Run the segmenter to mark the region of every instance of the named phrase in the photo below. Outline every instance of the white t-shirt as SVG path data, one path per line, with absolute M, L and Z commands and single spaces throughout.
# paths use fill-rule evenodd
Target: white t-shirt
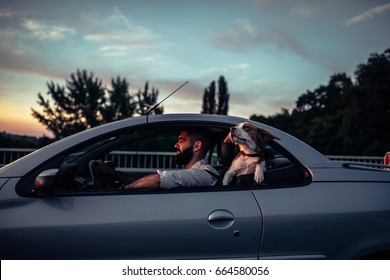
M 194 164 L 191 168 L 187 169 L 168 171 L 163 171 L 159 170 L 157 171 L 160 175 L 160 187 L 165 189 L 169 189 L 177 187 L 185 187 L 208 186 L 213 186 L 218 182 L 217 177 L 213 176 L 206 171 L 207 170 L 211 172 L 217 176 L 219 176 L 218 171 L 209 164 L 208 164 L 206 159 L 202 159 Z

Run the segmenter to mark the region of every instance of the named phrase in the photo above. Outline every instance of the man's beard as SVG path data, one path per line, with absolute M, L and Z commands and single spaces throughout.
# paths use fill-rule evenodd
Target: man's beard
M 182 151 L 181 153 L 179 150 L 176 156 L 176 164 L 181 165 L 185 165 L 190 161 L 193 156 L 193 147 L 191 146 Z

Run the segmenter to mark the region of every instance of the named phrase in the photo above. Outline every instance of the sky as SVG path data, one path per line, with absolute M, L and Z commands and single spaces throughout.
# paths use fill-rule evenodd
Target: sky
M 345 73 L 353 79 L 357 64 L 366 63 L 371 54 L 384 52 L 390 45 L 390 0 L 199 0 L 195 1 L 179 0 L 69 0 L 65 1 L 47 0 L 0 0 L 0 131 L 9 133 L 36 136 L 52 136 L 31 114 L 31 108 L 42 109 L 37 103 L 39 92 L 47 99 L 47 81 L 63 86 L 68 78 L 79 69 L 92 72 L 108 87 L 112 78 L 119 76 L 130 82 L 131 92 L 136 92 L 148 81 L 150 86 L 159 90 L 159 102 L 187 80 L 186 85 L 163 103 L 164 113 L 201 113 L 204 89 L 223 75 L 228 83 L 230 97 L 228 114 L 247 118 L 254 114 L 268 116 L 280 113 L 282 108 L 291 110 L 300 95 L 328 83 L 330 76 L 336 73 Z

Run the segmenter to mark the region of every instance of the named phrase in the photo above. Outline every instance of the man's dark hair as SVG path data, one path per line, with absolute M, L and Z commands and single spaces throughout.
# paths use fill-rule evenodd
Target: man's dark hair
M 206 154 L 210 147 L 210 135 L 207 130 L 200 128 L 191 128 L 184 130 L 189 134 L 189 138 L 190 136 L 192 142 L 199 141 L 203 142 L 202 143 L 202 149 Z

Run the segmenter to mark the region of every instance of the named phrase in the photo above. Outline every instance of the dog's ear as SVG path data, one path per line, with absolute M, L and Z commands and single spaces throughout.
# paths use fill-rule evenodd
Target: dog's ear
M 263 143 L 266 143 L 276 139 L 276 140 L 280 140 L 280 138 L 274 135 L 268 131 L 261 128 L 257 128 L 258 136 L 258 140 Z
M 231 136 L 231 132 L 230 131 L 224 140 L 224 143 L 233 143 L 233 141 Z

